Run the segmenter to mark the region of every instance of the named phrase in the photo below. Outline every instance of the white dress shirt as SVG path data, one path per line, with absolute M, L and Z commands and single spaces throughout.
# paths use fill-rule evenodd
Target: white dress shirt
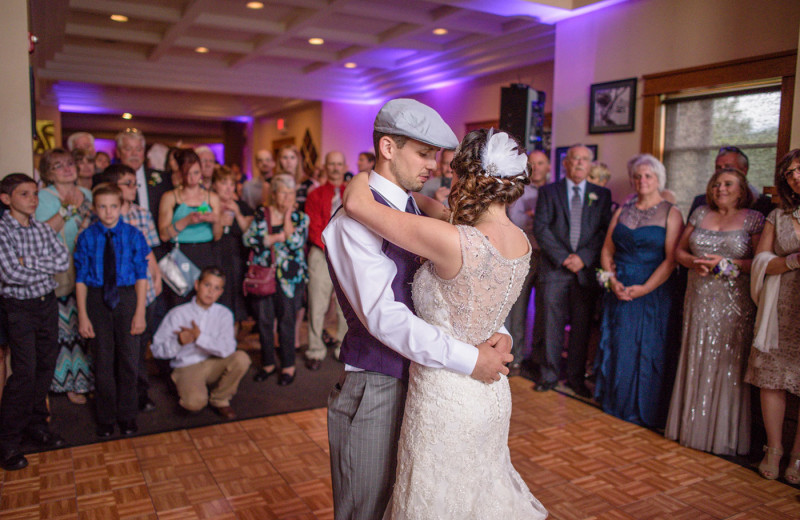
M 395 300 L 391 284 L 397 272 L 396 266 L 392 260 L 382 253 L 383 238 L 348 216 L 340 210 L 331 220 L 322 234 L 328 257 L 341 287 L 354 311 L 370 333 L 382 343 L 408 359 L 422 365 L 435 368 L 446 368 L 470 376 L 478 360 L 478 350 L 472 345 L 459 341 L 416 316 L 402 303 Z M 403 210 L 410 194 L 373 171 L 370 175 L 370 186 L 394 207 Z M 346 370 L 359 370 L 347 365 Z
M 138 205 L 142 207 L 147 210 L 150 210 L 149 205 L 146 172 L 143 164 L 136 172 L 137 191 L 138 201 Z
M 568 178 L 566 178 L 567 193 L 568 209 L 571 210 L 572 208 L 572 200 L 574 193 L 573 187 L 577 186 L 579 188 L 579 192 L 580 200 L 584 201 L 586 186 L 587 182 L 586 179 L 577 184 L 576 184 Z
M 228 308 L 220 304 L 214 303 L 207 309 L 200 308 L 194 297 L 191 302 L 176 307 L 170 310 L 160 324 L 155 334 L 150 348 L 154 357 L 160 359 L 172 359 L 170 365 L 173 369 L 188 366 L 204 361 L 212 356 L 224 358 L 234 353 L 237 346 L 235 335 L 233 314 Z M 201 332 L 196 342 L 180 345 L 176 331 L 180 331 L 181 327 L 191 328 L 193 320 Z

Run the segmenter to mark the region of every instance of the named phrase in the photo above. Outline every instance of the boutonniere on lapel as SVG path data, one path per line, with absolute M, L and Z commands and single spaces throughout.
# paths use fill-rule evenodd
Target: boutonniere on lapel
M 591 206 L 598 198 L 597 194 L 594 192 L 590 192 L 587 197 L 588 197 L 588 206 Z
M 157 171 L 153 171 L 150 176 L 148 183 L 151 186 L 155 186 L 161 183 L 162 182 L 162 178 L 159 172 Z

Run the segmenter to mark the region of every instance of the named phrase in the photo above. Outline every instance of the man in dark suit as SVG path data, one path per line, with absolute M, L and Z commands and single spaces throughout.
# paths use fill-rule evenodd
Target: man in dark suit
M 131 168 L 136 172 L 137 192 L 136 204 L 148 210 L 152 214 L 156 229 L 159 229 L 159 206 L 161 198 L 165 193 L 173 188 L 171 176 L 163 172 L 149 168 L 145 164 L 145 137 L 139 130 L 129 128 L 117 134 L 116 139 L 116 154 L 119 162 Z M 149 381 L 145 359 L 147 343 L 152 337 L 166 312 L 166 305 L 162 294 L 157 299 L 147 307 L 147 331 L 142 335 L 137 383 L 137 389 L 139 396 L 139 411 L 151 411 L 155 409 L 155 405 L 148 395 Z M 152 250 L 159 261 L 171 248 L 170 244 L 163 243 Z
M 609 190 L 585 181 L 592 162 L 592 151 L 580 144 L 570 148 L 563 162 L 566 178 L 540 188 L 533 225 L 533 232 L 542 252 L 536 288 L 536 322 L 534 326 L 534 352 L 539 357 L 541 373 L 535 391 L 546 391 L 555 387 L 558 381 L 565 326 L 570 323 L 569 347 L 567 365 L 568 384 L 579 396 L 590 397 L 584 381 L 590 321 L 598 292 L 595 271 L 611 216 L 611 195 Z
M 727 169 L 734 169 L 740 171 L 746 178 L 749 170 L 749 159 L 743 151 L 735 146 L 723 146 L 719 151 L 715 161 L 715 173 Z M 770 198 L 762 193 L 752 184 L 747 184 L 754 195 L 753 203 L 751 204 L 750 208 L 767 216 L 775 207 Z M 705 192 L 695 197 L 689 212 L 690 217 L 696 208 L 707 204 Z
M 171 177 L 163 172 L 149 168 L 145 164 L 145 152 L 146 144 L 144 135 L 138 129 L 127 129 L 117 134 L 116 139 L 116 154 L 120 163 L 130 167 L 136 172 L 137 192 L 136 204 L 150 211 L 158 230 L 159 203 L 162 195 L 173 188 Z M 159 259 L 169 248 L 161 253 L 154 251 Z

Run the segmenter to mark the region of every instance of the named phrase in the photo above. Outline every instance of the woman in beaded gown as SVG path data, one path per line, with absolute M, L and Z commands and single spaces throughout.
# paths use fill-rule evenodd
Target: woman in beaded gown
M 776 308 L 769 311 L 777 314 L 777 346 L 765 353 L 755 347 L 751 349 L 745 381 L 760 388 L 761 407 L 767 436 L 766 455 L 758 470 L 766 479 L 774 479 L 778 477 L 780 459 L 783 453 L 783 434 L 787 392 L 800 396 L 800 210 L 800 149 L 794 149 L 785 155 L 777 166 L 774 180 L 782 205 L 770 213 L 757 249 L 759 259 L 764 252 L 777 255 L 767 263 L 766 274 L 772 276 L 780 275 Z M 791 484 L 800 484 L 800 428 L 797 428 L 793 442 L 789 464 L 783 476 Z
M 666 179 L 664 165 L 651 155 L 641 155 L 633 165 L 631 179 L 637 196 L 623 205 L 613 216 L 601 254 L 601 264 L 606 272 L 613 273 L 605 299 L 600 342 L 595 362 L 597 378 L 595 393 L 605 412 L 630 422 L 654 428 L 663 427 L 672 382 L 670 356 L 672 343 L 671 326 L 674 312 L 672 275 L 675 269 L 674 249 L 683 227 L 683 221 L 679 210 L 660 196 Z
M 754 199 L 743 174 L 736 170 L 722 170 L 712 175 L 707 188 L 708 206 L 701 206 L 693 212 L 675 253 L 678 262 L 689 270 L 684 305 L 684 318 L 680 358 L 669 413 L 665 435 L 685 446 L 722 455 L 747 454 L 750 443 L 750 389 L 744 383 L 745 364 L 753 337 L 755 306 L 750 296 L 749 273 L 755 247 L 764 224 L 763 215 L 748 208 Z
M 457 176 L 450 195 L 453 224 L 397 211 L 375 202 L 368 188 L 367 175 L 355 176 L 345 194 L 344 205 L 349 215 L 398 246 L 429 259 L 415 274 L 412 291 L 417 316 L 469 344 L 480 344 L 498 330 L 518 296 L 527 273 L 531 248 L 523 232 L 507 218 L 505 207 L 519 197 L 528 182 L 526 156 L 518 152 L 518 143 L 505 133 L 477 130 L 467 135 L 459 147 L 452 164 Z M 489 385 L 462 374 L 412 363 L 398 451 L 396 482 L 384 519 L 544 519 L 548 513 L 530 492 L 511 463 L 508 443 L 511 397 L 507 377 Z

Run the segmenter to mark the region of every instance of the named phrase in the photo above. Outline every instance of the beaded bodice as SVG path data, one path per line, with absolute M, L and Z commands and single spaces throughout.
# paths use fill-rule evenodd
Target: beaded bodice
M 472 226 L 457 226 L 460 234 L 462 257 L 462 268 L 454 278 L 445 280 L 436 275 L 433 264 L 427 261 L 416 273 L 412 287 L 412 295 L 417 314 L 427 322 L 442 327 L 459 340 L 476 345 L 486 340 L 502 326 L 511 307 L 518 297 L 529 268 L 530 245 L 526 254 L 516 259 L 508 259 L 502 256 L 485 235 Z M 521 231 L 520 238 L 527 240 Z

